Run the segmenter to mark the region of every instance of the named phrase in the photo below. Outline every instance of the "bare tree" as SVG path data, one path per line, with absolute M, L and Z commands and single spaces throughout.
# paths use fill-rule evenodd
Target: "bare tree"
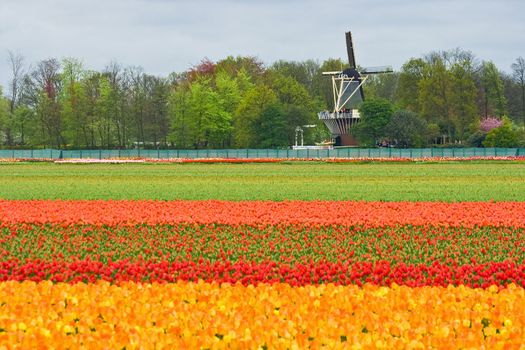
M 35 69 L 31 75 L 32 78 L 33 94 L 38 102 L 37 114 L 40 120 L 43 139 L 45 144 L 49 144 L 54 147 L 60 147 L 66 143 L 62 135 L 62 124 L 58 100 L 58 96 L 62 83 L 60 77 L 60 64 L 56 59 L 52 58 L 39 62 Z
M 516 62 L 511 65 L 513 72 L 513 77 L 519 86 L 521 90 L 522 113 L 522 117 L 525 125 L 525 59 L 521 57 L 516 58 Z
M 9 84 L 10 95 L 9 96 L 9 108 L 10 120 L 14 117 L 15 110 L 19 102 L 25 73 L 24 68 L 24 58 L 22 54 L 18 52 L 14 52 L 9 50 L 8 53 L 8 62 L 10 66 L 11 70 L 12 78 Z M 9 146 L 13 145 L 14 139 L 12 126 L 9 122 L 5 131 L 6 135 L 6 142 Z
M 126 73 L 130 80 L 130 98 L 132 115 L 133 115 L 137 134 L 135 140 L 140 144 L 145 145 L 145 129 L 146 107 L 148 80 L 145 73 L 141 67 L 132 66 L 126 69 Z
M 110 86 L 113 91 L 112 112 L 111 118 L 116 132 L 117 144 L 119 148 L 124 148 L 127 142 L 126 137 L 127 119 L 125 111 L 126 104 L 125 94 L 126 96 L 126 79 L 124 70 L 121 64 L 115 61 L 111 61 L 105 68 L 104 73 L 108 78 Z

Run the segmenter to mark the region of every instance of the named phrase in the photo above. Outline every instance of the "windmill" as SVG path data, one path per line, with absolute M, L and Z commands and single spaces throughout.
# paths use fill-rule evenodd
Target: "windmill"
M 318 114 L 319 117 L 329 129 L 335 142 L 335 146 L 353 146 L 357 143 L 350 134 L 350 128 L 354 125 L 359 122 L 360 118 L 358 107 L 364 100 L 364 94 L 362 86 L 370 75 L 376 74 L 389 73 L 394 72 L 390 66 L 374 67 L 359 69 L 356 64 L 351 32 L 346 32 L 346 42 L 349 65 L 349 67 L 341 71 L 336 71 L 324 72 L 321 74 L 331 76 L 332 82 L 334 109 L 333 111 L 323 111 Z

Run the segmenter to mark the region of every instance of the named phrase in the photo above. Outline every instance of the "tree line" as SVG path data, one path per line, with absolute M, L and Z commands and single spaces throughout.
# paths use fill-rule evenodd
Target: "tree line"
M 525 146 L 525 61 L 521 56 L 511 65 L 512 73 L 508 74 L 499 70 L 492 61 L 479 61 L 471 52 L 458 49 L 440 52 L 433 52 L 421 58 L 412 58 L 403 65 L 400 71 L 390 75 L 372 77 L 367 87 L 369 100 L 364 103 L 361 108 L 364 114 L 362 122 L 354 131 L 362 144 L 369 144 L 382 140 L 403 147 L 418 147 L 437 144 L 458 146 L 463 145 L 477 147 L 508 147 Z
M 304 129 L 305 144 L 313 144 L 330 138 L 328 131 L 316 116 L 319 111 L 333 109 L 331 81 L 320 73 L 344 68 L 345 64 L 339 59 L 329 59 L 321 63 L 313 60 L 298 62 L 280 60 L 268 66 L 255 57 L 228 57 L 216 62 L 206 59 L 186 71 L 161 77 L 148 74 L 139 67 L 126 67 L 113 61 L 100 71 L 87 70 L 81 61 L 74 58 L 48 59 L 29 65 L 19 53 L 9 52 L 7 57 L 10 68 L 9 85 L 4 89 L 0 88 L 0 146 L 6 148 L 175 148 L 184 149 L 217 148 L 278 148 L 293 145 L 296 126 L 316 124 L 315 128 Z M 491 61 L 481 61 L 468 51 L 458 49 L 444 52 L 433 52 L 423 57 L 409 59 L 398 72 L 370 77 L 364 87 L 366 100 L 360 107 L 362 120 L 352 131 L 361 146 L 372 146 L 380 144 L 401 147 L 419 147 L 432 145 L 519 146 L 524 144 L 525 102 L 525 60 L 519 57 L 512 66 L 512 75 L 501 71 Z

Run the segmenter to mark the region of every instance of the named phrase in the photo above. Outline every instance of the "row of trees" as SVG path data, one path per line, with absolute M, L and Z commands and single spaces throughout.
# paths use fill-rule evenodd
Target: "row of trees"
M 201 148 L 246 147 L 283 147 L 292 144 L 295 126 L 317 123 L 316 111 L 323 108 L 323 103 L 292 76 L 274 67 L 267 68 L 254 57 L 229 57 L 216 63 L 206 60 L 185 72 L 171 74 L 167 77 L 151 76 L 138 67 L 124 67 L 112 62 L 102 72 L 87 70 L 79 60 L 69 58 L 61 60 L 49 59 L 39 62 L 32 68 L 27 68 L 21 55 L 8 53 L 12 69 L 12 78 L 6 97 L 1 97 L 0 112 L 0 142 L 7 147 L 104 148 L 154 147 Z M 318 130 L 307 137 L 309 142 L 328 137 L 320 123 Z M 316 69 L 320 69 L 313 61 L 307 63 Z
M 147 74 L 140 67 L 124 67 L 117 63 L 111 63 L 102 71 L 87 70 L 78 59 L 48 59 L 29 66 L 21 54 L 9 52 L 8 58 L 11 69 L 10 83 L 3 93 L 0 86 L 0 143 L 3 147 L 106 148 L 153 147 L 200 148 L 264 148 L 285 147 L 294 143 L 295 127 L 307 124 L 317 124 L 316 128 L 305 130 L 305 143 L 327 140 L 331 136 L 317 117 L 317 111 L 333 108 L 331 81 L 320 74 L 326 70 L 339 70 L 345 66 L 341 60 L 329 59 L 322 63 L 311 60 L 301 62 L 279 61 L 267 67 L 255 57 L 231 57 L 215 62 L 206 59 L 185 72 L 160 77 Z M 400 71 L 392 74 L 370 77 L 365 87 L 366 102 L 361 106 L 363 120 L 353 131 L 361 145 L 371 146 L 383 141 L 403 147 L 415 147 L 438 143 L 470 144 L 480 146 L 490 144 L 484 140 L 490 131 L 481 130 L 482 121 L 492 118 L 502 123 L 494 128 L 505 128 L 514 135 L 511 139 L 516 145 L 523 141 L 521 130 L 525 121 L 525 60 L 519 57 L 512 66 L 512 76 L 502 72 L 491 62 L 479 61 L 469 52 L 457 49 L 407 61 Z
M 353 133 L 362 146 L 394 146 L 404 148 L 415 148 L 438 144 L 440 138 L 446 139 L 446 135 L 441 135 L 439 126 L 434 123 L 429 123 L 423 118 L 419 117 L 416 113 L 406 109 L 401 109 L 387 100 L 381 99 L 371 99 L 364 102 L 360 108 L 362 121 L 353 128 Z M 525 147 L 525 130 L 514 123 L 507 116 L 502 118 L 490 117 L 484 117 L 469 126 L 468 137 L 464 143 L 458 142 L 451 144 L 443 144 L 448 147 L 452 146 L 489 147 Z
M 362 105 L 363 121 L 354 131 L 361 143 L 369 145 L 380 140 L 406 147 L 416 147 L 435 144 L 499 147 L 525 146 L 524 126 L 525 122 L 525 60 L 520 57 L 511 66 L 512 71 L 510 75 L 498 70 L 493 62 L 477 60 L 473 54 L 467 51 L 457 49 L 449 51 L 431 53 L 422 58 L 411 59 L 405 63 L 399 72 L 389 75 L 372 77 L 367 87 L 368 97 L 373 97 L 371 104 L 385 107 L 383 113 L 376 117 L 367 110 L 371 107 L 366 103 Z M 494 139 L 494 134 L 501 135 Z

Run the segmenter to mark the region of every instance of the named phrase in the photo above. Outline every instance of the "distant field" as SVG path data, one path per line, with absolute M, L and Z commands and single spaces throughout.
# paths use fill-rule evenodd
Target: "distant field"
M 316 200 L 423 201 L 525 201 L 525 164 L 517 162 L 485 162 L 414 163 L 329 164 L 300 162 L 287 164 L 97 164 L 84 165 L 41 163 L 0 164 L 0 198 L 5 199 L 156 199 L 163 200 L 180 199 L 267 200 L 284 200 L 289 199 Z

